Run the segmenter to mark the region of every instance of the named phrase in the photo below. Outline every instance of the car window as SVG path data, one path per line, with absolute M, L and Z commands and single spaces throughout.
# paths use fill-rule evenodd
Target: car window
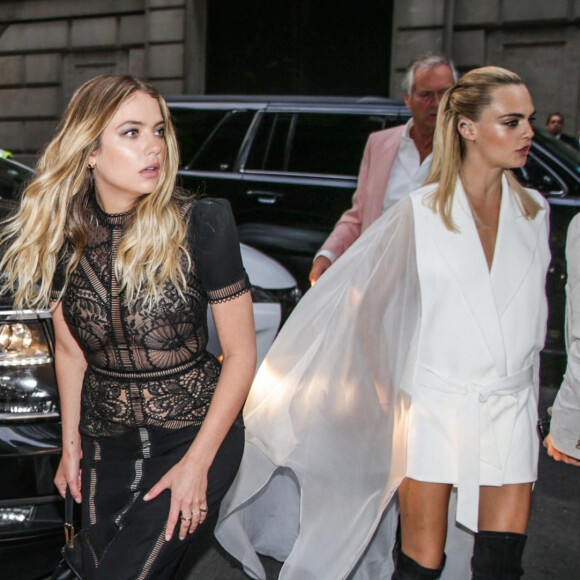
M 534 139 L 547 151 L 556 158 L 563 164 L 573 173 L 580 176 L 580 152 L 567 145 L 567 144 L 553 137 L 546 131 L 542 129 L 535 129 L 536 133 Z
M 561 195 L 565 193 L 566 187 L 558 178 L 555 174 L 540 161 L 530 154 L 524 167 L 518 168 L 513 170 L 519 182 L 526 187 L 536 189 L 545 195 Z
M 245 164 L 245 168 L 250 170 L 273 171 L 283 171 L 287 167 L 288 137 L 293 119 L 294 115 L 290 113 L 278 113 L 274 114 L 265 114 L 261 115 L 259 127 L 254 137 L 252 147 Z
M 525 166 L 514 171 L 520 182 L 524 185 L 538 190 L 548 196 L 556 196 L 569 195 L 576 196 L 580 194 L 580 153 L 558 140 L 542 129 L 536 129 L 532 144 L 532 148 Z
M 378 115 L 329 114 L 325 113 L 267 113 L 262 115 L 261 121 L 245 166 L 247 170 L 260 170 L 315 174 L 327 174 L 357 176 L 363 151 L 369 133 L 385 128 L 385 116 Z
M 229 171 L 233 170 L 239 150 L 254 116 L 254 112 L 231 110 L 201 110 L 172 107 L 172 118 L 175 125 L 179 142 L 181 158 L 181 166 L 186 169 L 209 171 Z

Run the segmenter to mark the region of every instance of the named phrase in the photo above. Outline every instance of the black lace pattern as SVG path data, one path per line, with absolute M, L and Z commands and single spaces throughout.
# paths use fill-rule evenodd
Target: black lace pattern
M 105 214 L 95 202 L 93 208 L 95 218 L 89 230 L 88 242 L 81 264 L 72 274 L 62 299 L 63 311 L 69 327 L 83 349 L 88 365 L 83 384 L 81 407 L 81 431 L 92 436 L 118 435 L 134 427 L 148 426 L 172 429 L 201 424 L 209 406 L 220 372 L 220 364 L 206 349 L 208 340 L 207 317 L 208 304 L 232 299 L 249 290 L 249 282 L 243 268 L 234 220 L 227 201 L 207 199 L 185 203 L 182 212 L 189 225 L 188 247 L 193 266 L 188 272 L 186 293 L 183 298 L 172 284 L 167 283 L 157 304 L 149 310 L 138 303 L 129 309 L 124 305 L 113 272 L 116 250 L 129 214 Z M 53 296 L 59 295 L 61 274 L 57 273 L 53 287 Z

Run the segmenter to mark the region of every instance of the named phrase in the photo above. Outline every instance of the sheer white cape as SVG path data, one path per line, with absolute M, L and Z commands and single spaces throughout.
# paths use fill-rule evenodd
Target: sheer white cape
M 419 284 L 416 266 L 413 212 L 409 199 L 404 199 L 372 225 L 305 295 L 276 339 L 256 376 L 244 410 L 246 429 L 246 447 L 239 474 L 222 504 L 216 535 L 222 546 L 241 562 L 250 578 L 265 579 L 265 573 L 257 552 L 285 562 L 279 579 L 317 580 L 350 578 L 379 580 L 389 578 L 397 512 L 393 496 L 405 472 L 406 444 L 406 410 L 410 401 L 402 389 L 411 381 L 420 316 Z

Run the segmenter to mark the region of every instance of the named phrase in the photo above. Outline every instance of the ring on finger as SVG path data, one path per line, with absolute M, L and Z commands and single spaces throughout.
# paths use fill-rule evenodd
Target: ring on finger
M 187 518 L 181 517 L 180 519 L 184 522 L 191 522 L 192 520 L 192 518 Z
M 204 514 L 208 512 L 208 508 L 206 507 L 201 507 L 199 508 L 201 513 L 205 513 Z

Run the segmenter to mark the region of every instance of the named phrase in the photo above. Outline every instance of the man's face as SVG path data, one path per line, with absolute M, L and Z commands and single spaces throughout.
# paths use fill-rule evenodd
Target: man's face
M 555 136 L 559 135 L 563 130 L 564 126 L 564 122 L 562 117 L 558 115 L 552 115 L 548 121 L 546 126 L 548 131 Z
M 407 107 L 411 112 L 415 125 L 421 132 L 428 133 L 433 133 L 435 128 L 438 106 L 446 90 L 451 87 L 454 83 L 453 75 L 451 69 L 448 65 L 438 65 L 432 68 L 418 68 L 414 74 L 414 80 L 412 94 L 403 96 Z

